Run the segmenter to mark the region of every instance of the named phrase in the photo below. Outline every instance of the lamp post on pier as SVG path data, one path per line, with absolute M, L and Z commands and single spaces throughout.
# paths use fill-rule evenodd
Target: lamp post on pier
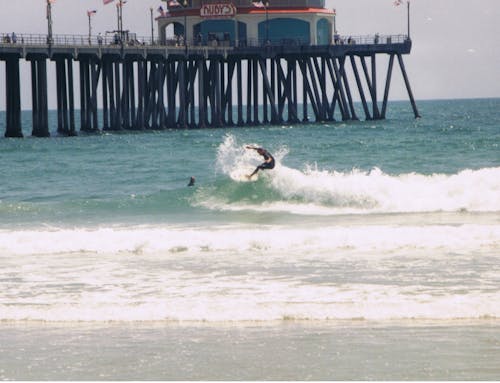
M 407 10 L 407 39 L 409 40 L 411 39 L 410 34 L 410 0 L 406 0 Z M 399 6 L 402 4 L 404 4 L 405 0 L 395 0 L 394 3 L 395 6 Z
M 410 2 L 411 1 L 407 0 L 407 27 L 408 39 L 410 39 Z
M 333 8 L 333 19 L 334 35 L 338 34 L 337 33 L 336 22 L 336 10 L 337 9 Z
M 234 21 L 234 31 L 235 35 L 234 40 L 234 47 L 238 47 L 239 45 L 239 29 L 237 15 L 238 17 L 238 9 L 235 5 Z
M 117 19 L 117 26 L 116 30 L 118 34 L 119 33 L 120 27 L 120 16 L 119 5 L 120 4 L 116 3 Z
M 88 29 L 89 27 L 88 42 L 90 46 L 91 44 L 92 39 L 91 41 L 92 28 L 91 19 L 94 14 L 96 14 L 97 11 L 95 10 L 89 10 L 87 11 L 88 21 Z
M 150 7 L 150 11 L 151 29 L 151 45 L 154 45 L 154 24 L 153 11 L 153 7 Z
M 120 45 L 124 46 L 123 45 L 123 4 L 126 2 L 123 0 L 118 0 L 120 1 L 116 4 L 117 10 L 117 24 L 119 36 Z
M 47 13 L 48 31 L 47 42 L 49 46 L 52 44 L 53 40 L 52 26 L 53 22 L 52 21 L 52 2 L 55 0 L 47 0 Z
M 266 38 L 265 45 L 268 45 L 269 43 L 269 20 L 268 13 L 269 1 L 267 0 L 263 2 L 265 3 L 264 4 L 266 15 Z
M 185 55 L 187 55 L 188 34 L 187 31 L 187 16 L 186 9 L 188 6 L 188 2 L 187 0 L 183 0 L 183 4 L 182 5 L 184 9 L 184 41 L 185 51 Z

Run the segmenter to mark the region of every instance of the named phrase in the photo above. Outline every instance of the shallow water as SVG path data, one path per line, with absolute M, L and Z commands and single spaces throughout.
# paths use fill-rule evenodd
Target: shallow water
M 500 373 L 500 329 L 498 323 L 485 320 L 481 323 L 381 323 L 375 322 L 299 323 L 263 324 L 249 323 L 232 325 L 198 324 L 191 325 L 152 323 L 81 324 L 77 325 L 57 324 L 2 325 L 2 365 L 0 372 L 0 379 L 33 380 L 254 380 L 496 380 Z

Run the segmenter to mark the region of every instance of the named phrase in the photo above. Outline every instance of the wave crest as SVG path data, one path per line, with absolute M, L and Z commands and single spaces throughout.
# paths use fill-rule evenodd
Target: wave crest
M 209 208 L 227 210 L 285 211 L 298 214 L 406 213 L 414 213 L 444 211 L 495 212 L 500 211 L 500 167 L 475 170 L 466 169 L 456 174 L 433 174 L 429 175 L 414 173 L 390 175 L 375 167 L 369 171 L 354 169 L 348 172 L 320 169 L 305 164 L 303 170 L 296 169 L 283 165 L 283 159 L 288 153 L 288 149 L 282 148 L 276 152 L 276 168 L 272 171 L 262 172 L 258 184 L 249 188 L 247 197 L 240 189 L 240 199 L 230 198 L 230 185 L 223 183 L 210 192 L 210 196 L 199 200 L 202 205 Z M 237 181 L 235 174 L 243 174 L 254 169 L 259 162 L 256 153 L 244 149 L 244 145 L 239 145 L 233 135 L 227 135 L 219 147 L 217 157 L 217 167 L 224 175 Z M 248 196 L 256 193 L 261 197 L 254 203 Z

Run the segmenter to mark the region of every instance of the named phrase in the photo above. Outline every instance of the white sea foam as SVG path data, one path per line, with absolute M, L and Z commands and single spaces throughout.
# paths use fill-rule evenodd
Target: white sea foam
M 91 321 L 270 321 L 289 319 L 318 320 L 363 318 L 369 320 L 409 319 L 500 318 L 498 272 L 494 267 L 500 244 L 500 227 L 496 225 L 457 225 L 403 226 L 370 225 L 297 227 L 291 226 L 247 226 L 225 225 L 212 227 L 124 227 L 120 228 L 0 231 L 0 253 L 2 289 L 0 293 L 0 320 Z
M 221 275 L 166 271 L 160 276 L 157 272 L 152 275 L 137 277 L 137 272 L 130 271 L 122 278 L 116 270 L 104 268 L 97 274 L 95 270 L 84 277 L 80 274 L 76 280 L 57 274 L 58 280 L 52 280 L 48 275 L 44 283 L 25 282 L 34 292 L 25 287 L 16 292 L 18 296 L 14 305 L 5 298 L 0 303 L 0 320 L 88 321 L 272 321 L 289 319 L 302 320 L 353 319 L 382 320 L 405 319 L 459 319 L 500 318 L 499 291 L 486 292 L 476 291 L 464 292 L 451 288 L 447 291 L 416 286 L 403 287 L 395 285 L 339 283 L 335 284 L 310 284 L 289 278 L 261 278 L 250 275 L 229 277 Z M 85 286 L 85 291 L 71 290 L 72 285 Z M 56 285 L 66 285 L 66 290 L 56 290 Z
M 301 227 L 287 227 L 264 225 L 258 227 L 248 226 L 217 226 L 198 228 L 161 226 L 87 229 L 83 228 L 42 231 L 31 230 L 11 231 L 0 231 L 0 253 L 6 255 L 20 255 L 76 253 L 115 254 L 125 253 L 138 254 L 157 254 L 186 252 L 193 253 L 233 253 L 258 251 L 264 249 L 271 253 L 329 252 L 347 248 L 359 251 L 380 253 L 402 249 L 431 249 L 445 248 L 449 251 L 465 251 L 479 248 L 496 249 L 500 247 L 500 225 L 465 224 L 459 225 L 398 226 L 373 225 L 333 226 L 326 225 Z
M 285 211 L 292 213 L 321 215 L 342 214 L 431 212 L 442 211 L 500 212 L 500 167 L 475 170 L 464 170 L 454 175 L 438 174 L 426 175 L 414 173 L 393 175 L 387 174 L 376 168 L 368 172 L 355 169 L 350 172 L 314 169 L 307 166 L 302 170 L 294 169 L 281 164 L 288 151 L 284 148 L 276 154 L 277 166 L 273 171 L 264 173 L 262 177 L 267 187 L 281 195 L 281 200 L 252 203 L 246 201 L 228 203 L 223 196 L 214 195 L 199 203 L 209 208 L 228 210 Z M 244 150 L 244 145 L 239 145 L 233 136 L 228 135 L 220 146 L 218 152 L 218 166 L 222 173 L 228 175 L 247 171 L 256 164 L 255 154 Z

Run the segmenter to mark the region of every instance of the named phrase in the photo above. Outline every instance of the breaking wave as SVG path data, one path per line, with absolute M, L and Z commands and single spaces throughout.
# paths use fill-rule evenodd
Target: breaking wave
M 217 169 L 232 182 L 219 183 L 212 189 L 201 190 L 197 203 L 212 209 L 232 210 L 283 211 L 298 214 L 329 215 L 334 214 L 395 213 L 454 212 L 458 211 L 479 212 L 500 212 L 500 168 L 496 167 L 473 170 L 463 170 L 456 174 L 388 174 L 376 167 L 369 171 L 354 169 L 348 172 L 343 172 L 332 169 L 321 169 L 305 164 L 303 169 L 296 169 L 286 166 L 284 160 L 288 152 L 287 148 L 279 148 L 275 154 L 277 162 L 274 170 L 259 173 L 260 177 L 256 182 L 248 183 L 240 175 L 250 173 L 262 159 L 253 151 L 245 150 L 245 144 L 239 144 L 233 136 L 228 134 L 218 148 Z

